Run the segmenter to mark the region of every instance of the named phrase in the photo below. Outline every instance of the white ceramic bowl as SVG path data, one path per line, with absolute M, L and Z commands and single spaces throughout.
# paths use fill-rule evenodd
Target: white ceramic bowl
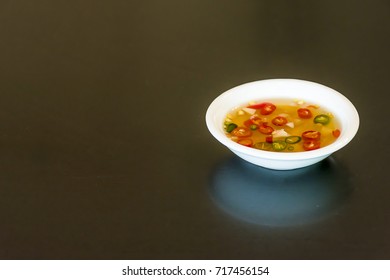
M 357 132 L 359 125 L 359 116 L 356 109 L 350 101 L 340 93 L 330 88 L 320 84 L 308 81 L 293 79 L 271 79 L 247 83 L 233 88 L 223 93 L 214 100 L 210 105 L 206 114 L 206 123 L 209 130 L 214 137 L 238 156 L 247 161 L 262 167 L 278 170 L 287 170 L 299 168 L 311 165 L 324 159 L 350 142 Z M 243 146 L 233 141 L 226 136 L 224 131 L 223 124 L 227 114 L 233 109 L 237 107 L 242 106 L 252 101 L 271 101 L 275 99 L 297 99 L 316 104 L 333 113 L 340 123 L 341 134 L 336 141 L 329 145 L 316 150 L 300 152 L 286 153 L 281 153 L 269 151 L 265 151 Z

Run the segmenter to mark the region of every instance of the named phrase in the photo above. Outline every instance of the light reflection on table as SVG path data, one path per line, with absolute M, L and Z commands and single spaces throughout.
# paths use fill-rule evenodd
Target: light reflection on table
M 352 192 L 353 188 L 349 182 L 348 170 L 333 158 L 329 157 L 321 162 L 309 167 L 286 171 L 279 171 L 262 168 L 243 161 L 237 157 L 233 157 L 219 164 L 211 175 L 210 192 L 213 201 L 226 212 L 239 219 L 252 223 L 268 226 L 295 226 L 315 222 L 336 212 L 338 208 L 342 205 Z

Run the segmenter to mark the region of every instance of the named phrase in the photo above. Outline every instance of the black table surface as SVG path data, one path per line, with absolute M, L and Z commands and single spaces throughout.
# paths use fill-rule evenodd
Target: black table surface
M 390 5 L 388 1 L 205 1 L 158 1 L 92 1 L 4 0 L 0 5 L 0 259 L 390 259 L 390 246 L 389 125 Z M 227 89 L 242 83 L 269 78 L 295 78 L 319 82 L 340 91 L 356 106 L 361 120 L 359 132 L 350 144 L 321 163 L 309 168 L 283 172 L 258 168 L 239 159 L 212 137 L 205 126 L 205 113 L 212 100 Z

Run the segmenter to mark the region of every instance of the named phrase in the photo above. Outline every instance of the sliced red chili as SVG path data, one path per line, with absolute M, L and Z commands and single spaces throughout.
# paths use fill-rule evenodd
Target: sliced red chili
M 260 103 L 247 106 L 249 108 L 255 109 L 259 109 L 261 114 L 264 115 L 268 115 L 275 111 L 276 107 L 274 104 L 267 102 L 262 102 L 264 103 Z
M 253 124 L 259 125 L 263 122 L 262 119 L 257 116 L 253 116 L 249 119 L 251 120 Z
M 320 147 L 320 141 L 316 140 L 308 140 L 303 142 L 303 148 L 305 151 L 309 151 L 319 149 Z
M 298 116 L 301 118 L 306 119 L 310 119 L 312 116 L 312 114 L 310 110 L 306 108 L 300 108 L 296 111 L 298 112 Z
M 270 133 L 271 135 L 274 130 L 272 127 L 267 125 L 263 123 L 263 124 L 259 126 L 258 130 L 263 134 L 269 135 Z
M 311 131 L 306 131 L 302 133 L 302 138 L 305 140 L 319 140 L 321 136 L 321 133 L 317 131 L 309 130 Z
M 274 112 L 276 108 L 277 107 L 273 104 L 271 103 L 267 103 L 263 106 L 264 107 L 260 109 L 260 113 L 263 115 L 268 115 Z
M 249 138 L 245 138 L 243 139 L 239 139 L 237 142 L 237 143 L 242 145 L 244 146 L 251 147 L 253 145 L 253 141 Z
M 267 143 L 273 143 L 273 136 L 267 136 L 265 139 Z
M 258 125 L 262 124 L 262 119 L 257 116 L 251 116 L 250 119 L 249 119 L 244 122 L 244 126 L 249 127 L 252 125 Z
M 249 127 L 248 128 L 252 125 L 253 125 L 253 123 L 251 119 L 247 119 L 249 120 L 244 121 L 244 123 L 243 123 L 245 127 Z
M 247 108 L 255 109 L 259 109 L 262 108 L 262 107 L 264 103 L 258 103 L 256 104 L 248 105 Z
M 337 130 L 333 130 L 332 133 L 335 138 L 338 138 L 340 136 L 341 132 L 339 129 L 335 129 Z
M 248 137 L 252 135 L 252 134 L 251 130 L 245 127 L 238 127 L 234 129 L 231 133 L 233 135 L 239 137 Z
M 272 123 L 277 126 L 281 126 L 285 125 L 288 121 L 285 117 L 281 116 L 278 116 L 272 119 Z

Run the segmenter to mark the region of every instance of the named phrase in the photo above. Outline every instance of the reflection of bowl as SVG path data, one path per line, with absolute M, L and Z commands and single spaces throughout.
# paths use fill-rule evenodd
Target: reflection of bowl
M 209 130 L 214 137 L 234 153 L 245 160 L 254 164 L 271 169 L 284 170 L 293 169 L 307 166 L 319 162 L 334 152 L 342 148 L 350 142 L 357 132 L 359 125 L 359 116 L 353 104 L 344 96 L 338 92 L 328 87 L 313 82 L 291 79 L 271 79 L 269 80 L 257 81 L 241 85 L 224 92 L 211 103 L 206 114 L 206 123 Z M 223 127 L 224 120 L 229 111 L 235 107 L 244 105 L 251 101 L 256 100 L 271 101 L 275 99 L 295 99 L 304 100 L 321 106 L 330 110 L 340 122 L 341 134 L 336 141 L 329 145 L 316 150 L 302 152 L 286 153 L 282 153 L 259 150 L 241 145 L 229 139 L 225 134 Z
M 233 216 L 245 221 L 262 225 L 273 226 L 293 226 L 316 221 L 334 212 L 340 207 L 353 190 L 348 181 L 348 171 L 331 157 L 321 162 L 306 168 L 287 171 L 278 171 L 261 168 L 250 164 L 235 157 L 217 166 L 212 175 L 210 189 L 211 196 L 218 206 Z

